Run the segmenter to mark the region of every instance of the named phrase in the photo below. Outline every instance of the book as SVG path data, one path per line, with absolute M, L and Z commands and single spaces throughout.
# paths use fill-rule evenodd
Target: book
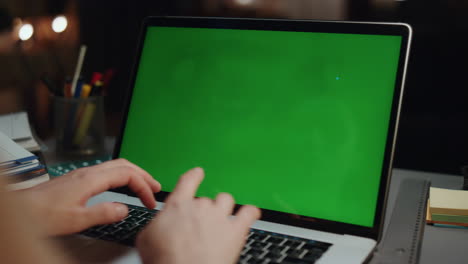
M 38 140 L 30 126 L 28 116 L 26 112 L 17 112 L 0 116 L 0 131 L 9 138 L 13 140 L 18 144 L 24 148 L 29 151 L 40 151 L 40 146 Z
M 26 112 L 18 112 L 16 113 L 12 113 L 0 116 L 0 131 L 8 137 L 13 140 L 22 140 L 27 139 L 32 137 L 31 129 L 29 125 L 29 121 Z
M 45 166 L 39 161 L 38 157 L 22 147 L 7 136 L 4 133 L 0 132 L 0 177 L 4 177 L 10 185 L 14 184 L 13 189 L 18 189 L 27 188 L 39 183 L 39 182 L 43 182 L 49 179 Z

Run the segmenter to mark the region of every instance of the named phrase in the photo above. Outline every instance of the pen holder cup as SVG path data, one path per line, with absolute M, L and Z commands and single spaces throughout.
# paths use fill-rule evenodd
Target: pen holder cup
M 54 123 L 56 142 L 56 150 L 59 154 L 71 156 L 81 156 L 98 155 L 103 153 L 104 147 L 105 128 L 104 109 L 104 101 L 102 96 L 95 96 L 97 97 L 78 98 L 54 97 Z

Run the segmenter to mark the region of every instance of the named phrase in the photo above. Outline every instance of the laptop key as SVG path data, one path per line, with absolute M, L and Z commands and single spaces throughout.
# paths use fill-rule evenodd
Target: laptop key
M 313 262 L 301 259 L 294 258 L 287 256 L 289 257 L 284 258 L 282 262 L 280 263 L 285 264 L 308 264 L 313 263 L 316 261 L 314 260 Z
M 138 217 L 130 216 L 125 219 L 123 220 L 126 222 L 135 224 L 141 221 L 142 219 Z
M 134 223 L 124 222 L 120 224 L 119 223 L 118 227 L 126 230 L 131 230 L 135 228 L 136 226 L 137 228 L 137 224 Z
M 138 225 L 142 225 L 145 226 L 152 220 L 150 219 L 146 219 L 144 218 L 138 222 Z
M 332 244 L 320 242 L 315 241 L 311 241 L 308 243 L 304 244 L 301 248 L 310 250 L 315 249 L 321 249 L 322 251 L 326 251 L 329 247 Z
M 260 242 L 254 242 L 249 245 L 251 248 L 258 249 L 262 249 L 266 248 L 269 244 L 268 243 Z
M 265 234 L 254 233 L 253 235 L 248 238 L 256 241 L 262 241 L 268 236 Z
M 134 210 L 130 212 L 129 211 L 129 215 L 136 217 L 140 217 L 145 214 L 146 214 L 146 212 L 138 210 Z
M 289 246 L 291 248 L 297 248 L 300 244 L 301 246 L 302 242 L 297 240 L 288 240 L 286 241 L 281 245 L 285 246 Z
M 111 224 L 113 225 L 109 225 L 104 227 L 99 230 L 99 231 L 104 232 L 110 234 L 111 234 L 119 229 L 115 224 Z
M 274 254 L 280 254 L 287 249 L 286 248 L 286 247 L 275 245 L 271 245 L 268 247 L 268 251 Z
M 268 263 L 268 261 L 264 259 L 260 259 L 252 257 L 253 258 L 251 258 L 245 263 L 252 264 L 261 264 Z
M 284 256 L 280 254 L 276 253 L 268 252 L 270 253 L 267 253 L 264 257 L 264 258 L 269 259 L 270 259 L 270 262 L 278 263 Z
M 245 264 L 243 263 L 248 263 L 248 260 L 253 257 L 250 255 L 243 255 L 242 257 L 241 255 L 238 261 L 238 263 Z
M 114 236 L 119 240 L 124 238 L 128 236 L 128 231 L 123 229 L 120 229 L 118 230 L 112 234 Z
M 246 256 L 249 252 L 251 248 L 250 247 L 248 248 L 243 247 L 245 248 L 242 250 L 240 255 L 242 256 Z
M 305 256 L 305 254 L 309 251 L 305 250 L 291 249 L 288 250 L 284 253 L 289 256 L 287 257 L 299 258 L 299 259 Z
M 272 236 L 271 236 L 265 241 L 268 242 L 269 242 L 273 244 L 279 245 L 283 243 L 286 239 L 282 237 Z
M 252 255 L 252 257 L 261 258 L 267 254 L 267 251 L 256 249 L 251 248 L 248 253 L 250 255 Z
M 143 216 L 142 217 L 150 219 L 152 219 L 156 216 L 157 212 L 157 211 L 154 212 L 150 211 L 148 212 Z

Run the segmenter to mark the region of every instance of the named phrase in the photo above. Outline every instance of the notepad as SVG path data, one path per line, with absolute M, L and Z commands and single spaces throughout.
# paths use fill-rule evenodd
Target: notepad
M 430 201 L 429 205 L 430 207 L 430 211 L 432 215 L 437 214 L 443 215 L 462 216 L 468 216 L 468 191 L 437 188 L 431 187 L 430 190 Z
M 468 224 L 468 216 L 458 215 L 454 215 L 436 214 L 432 214 L 432 219 L 433 221 L 444 222 L 463 223 Z
M 430 187 L 430 196 L 428 202 L 426 221 L 429 224 L 433 224 L 440 227 L 468 227 L 468 191 L 438 188 Z

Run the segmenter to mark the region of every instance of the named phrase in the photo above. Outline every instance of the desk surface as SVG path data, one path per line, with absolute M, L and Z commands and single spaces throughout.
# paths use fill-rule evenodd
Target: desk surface
M 428 264 L 437 263 L 468 263 L 468 229 L 443 228 L 426 225 L 425 228 L 423 242 L 421 252 L 420 263 Z M 455 189 L 461 189 L 464 179 L 460 176 L 455 176 L 433 173 L 395 169 L 393 175 L 388 200 L 388 204 L 385 223 L 388 224 L 395 202 L 401 180 L 407 178 L 425 178 L 430 179 L 433 187 L 437 187 Z

